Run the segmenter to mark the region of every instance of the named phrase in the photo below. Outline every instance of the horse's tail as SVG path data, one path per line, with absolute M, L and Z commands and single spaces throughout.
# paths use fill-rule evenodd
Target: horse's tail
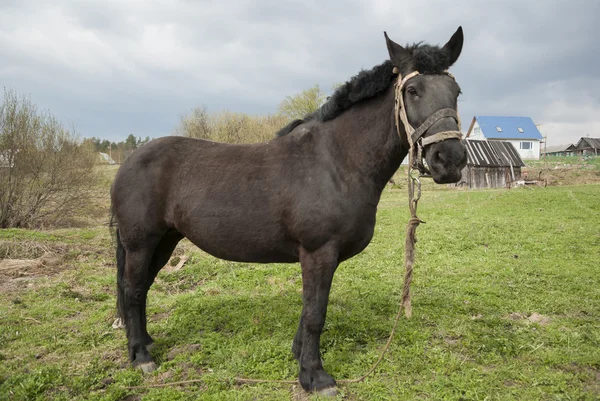
M 110 217 L 109 228 L 110 226 L 111 237 L 116 240 L 116 251 L 117 273 L 117 312 L 118 316 L 121 320 L 121 324 L 123 323 L 124 315 L 123 304 L 124 296 L 123 279 L 125 268 L 126 252 L 121 241 L 119 229 L 115 214 L 115 206 L 113 202 L 111 202 Z M 112 187 L 111 192 L 112 194 Z
M 118 315 L 123 321 L 124 317 L 123 304 L 124 296 L 123 279 L 125 268 L 126 252 L 120 239 L 119 229 L 117 227 L 116 232 L 116 250 L 117 272 L 117 309 Z

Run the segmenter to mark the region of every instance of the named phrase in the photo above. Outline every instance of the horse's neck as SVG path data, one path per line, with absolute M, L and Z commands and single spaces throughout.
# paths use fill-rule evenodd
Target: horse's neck
M 338 126 L 330 131 L 334 146 L 338 152 L 343 153 L 348 166 L 352 169 L 351 173 L 356 173 L 373 182 L 378 190 L 382 190 L 395 172 L 409 151 L 397 135 L 393 114 L 394 104 L 394 90 L 393 85 L 386 92 L 379 96 L 362 102 L 355 105 L 331 122 Z

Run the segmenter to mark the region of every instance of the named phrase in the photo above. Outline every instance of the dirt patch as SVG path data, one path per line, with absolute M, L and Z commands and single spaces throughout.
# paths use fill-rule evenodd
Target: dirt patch
M 36 278 L 50 276 L 56 274 L 62 270 L 64 270 L 62 266 L 63 258 L 58 254 L 51 252 L 46 252 L 41 256 L 34 259 L 0 259 L 0 290 L 6 291 L 26 285 Z
M 10 241 L 0 240 L 0 260 L 9 259 L 37 259 L 50 255 L 65 255 L 72 247 L 67 244 L 61 243 L 45 243 L 40 241 L 24 240 Z
M 549 317 L 536 313 L 533 313 L 527 318 L 530 322 L 539 324 L 543 326 L 550 324 L 551 320 Z
M 113 350 L 103 352 L 100 357 L 100 359 L 104 361 L 117 362 L 122 360 L 125 356 L 126 351 L 113 349 Z
M 515 312 L 508 314 L 507 318 L 511 320 L 518 321 L 524 319 L 526 315 L 516 312 Z
M 451 346 L 455 346 L 459 344 L 460 343 L 460 339 L 459 337 L 455 337 L 449 336 L 444 338 L 444 342 L 448 345 Z
M 168 312 L 159 312 L 148 317 L 148 321 L 153 322 L 157 322 L 165 320 L 169 317 L 170 313 Z
M 584 381 L 584 390 L 596 396 L 600 395 L 600 370 L 590 366 L 582 366 L 575 363 L 571 363 L 560 367 L 561 370 L 571 373 Z
M 592 166 L 588 166 L 581 164 L 553 164 L 555 165 L 543 166 L 527 167 L 523 169 L 523 176 L 527 176 L 530 179 L 539 179 L 545 181 L 549 186 L 564 185 L 576 185 L 600 183 L 600 170 Z
M 516 312 L 514 312 L 509 314 L 506 318 L 511 320 L 518 321 L 523 321 L 527 323 L 535 323 L 541 326 L 546 326 L 550 324 L 552 320 L 548 317 L 535 312 L 528 316 L 527 314 Z

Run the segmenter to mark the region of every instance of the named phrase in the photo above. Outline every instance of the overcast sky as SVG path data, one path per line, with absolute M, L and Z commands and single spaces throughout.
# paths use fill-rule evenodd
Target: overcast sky
M 600 137 L 600 0 L 542 1 L 407 1 L 394 0 L 338 1 L 293 1 L 109 0 L 95 1 L 55 0 L 51 1 L 0 0 L 0 85 L 30 96 L 40 109 L 48 110 L 67 125 L 74 125 L 81 136 L 122 140 L 128 135 L 157 137 L 171 134 L 181 115 L 202 104 L 212 111 L 227 110 L 263 114 L 275 112 L 282 99 L 317 84 L 329 94 L 333 85 L 388 59 L 383 33 L 384 29 L 398 43 L 421 41 L 443 45 L 461 24 L 465 34 L 464 51 L 452 70 L 463 90 L 459 107 L 465 131 L 474 115 L 508 115 L 531 116 L 551 145 L 575 142 L 582 136 Z

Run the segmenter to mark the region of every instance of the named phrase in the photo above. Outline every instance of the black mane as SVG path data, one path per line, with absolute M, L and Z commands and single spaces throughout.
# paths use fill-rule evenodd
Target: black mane
M 363 70 L 339 87 L 317 111 L 306 116 L 302 119 L 295 120 L 277 132 L 277 136 L 283 136 L 291 132 L 298 126 L 314 119 L 323 122 L 333 119 L 356 103 L 379 95 L 389 88 L 396 76 L 393 72 L 394 65 L 389 60 L 369 70 Z M 397 66 L 401 71 L 408 73 L 417 70 L 421 73 L 440 73 L 449 68 L 450 64 L 450 54 L 444 49 L 426 44 L 417 43 L 405 47 L 412 57 L 407 57 L 402 65 Z
M 412 58 L 406 58 L 404 65 L 400 65 L 398 66 L 401 71 L 408 73 L 416 70 L 423 74 L 431 74 L 440 73 L 448 69 L 451 64 L 451 54 L 446 50 L 437 46 L 428 45 L 420 42 L 406 47 L 406 50 L 411 54 Z

